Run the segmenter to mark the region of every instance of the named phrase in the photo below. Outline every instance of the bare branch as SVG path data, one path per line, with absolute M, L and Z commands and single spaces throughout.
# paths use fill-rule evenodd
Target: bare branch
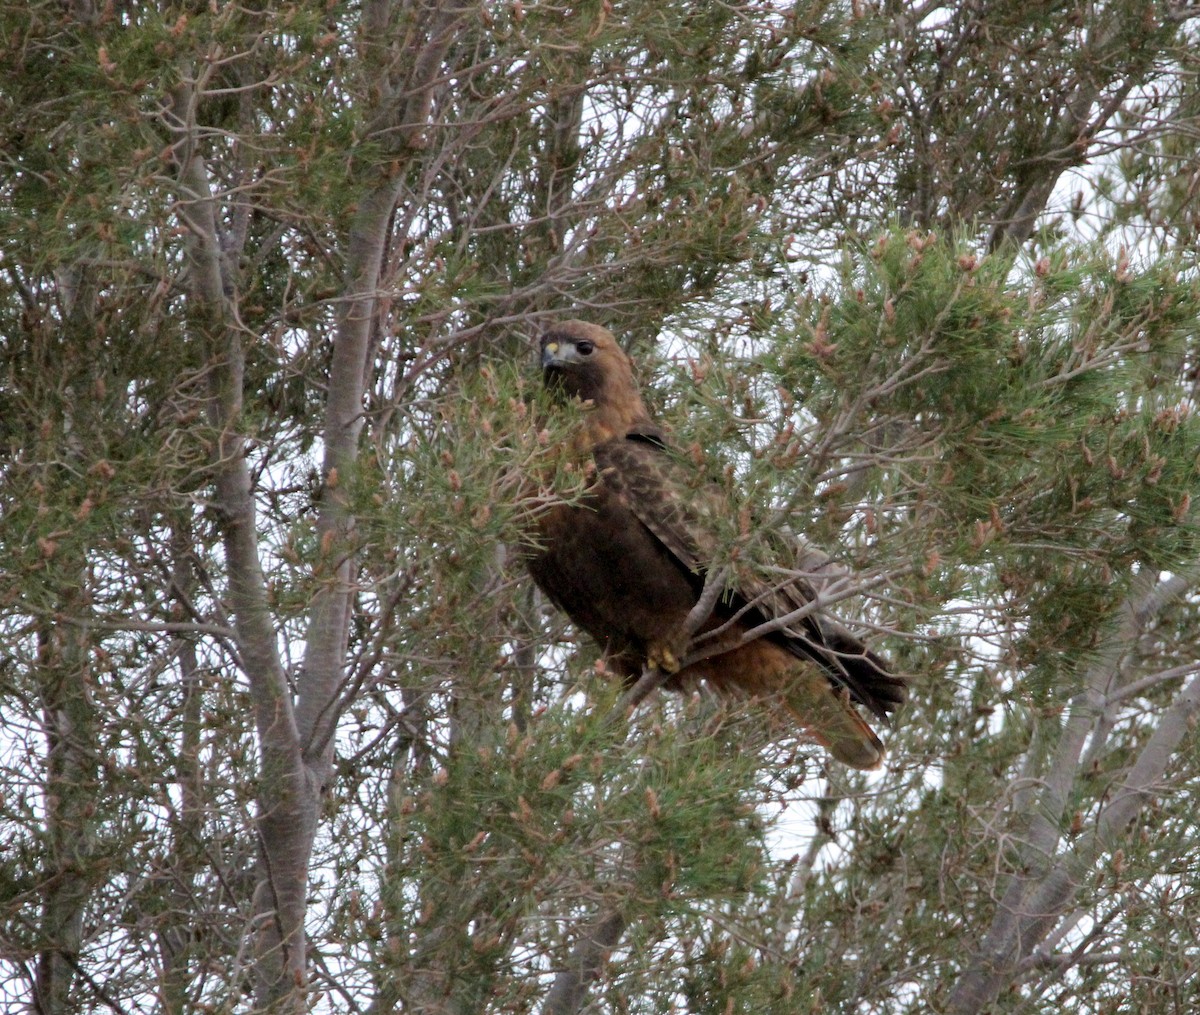
M 583 1007 L 590 985 L 598 976 L 604 960 L 623 934 L 626 925 L 625 918 L 619 910 L 614 909 L 603 914 L 582 933 L 573 950 L 566 966 L 558 972 L 542 1007 L 542 1015 L 573 1015 Z
M 1158 581 L 1153 571 L 1141 574 L 1126 604 L 1123 620 L 1087 672 L 1085 689 L 1073 700 L 1066 726 L 1048 762 L 1036 803 L 1023 793 L 1019 812 L 1029 814 L 1021 871 L 1012 874 L 991 924 L 950 996 L 950 1011 L 966 1014 L 990 1004 L 1011 979 L 1020 963 L 1056 924 L 1103 849 L 1113 848 L 1124 830 L 1153 796 L 1171 755 L 1184 736 L 1189 720 L 1200 706 L 1200 677 L 1194 677 L 1159 719 L 1154 734 L 1139 753 L 1114 798 L 1101 813 L 1094 830 L 1077 840 L 1066 855 L 1055 857 L 1065 805 L 1079 772 L 1078 765 L 1085 738 L 1111 702 L 1108 694 L 1127 646 L 1135 644 L 1141 628 L 1187 586 L 1188 581 Z

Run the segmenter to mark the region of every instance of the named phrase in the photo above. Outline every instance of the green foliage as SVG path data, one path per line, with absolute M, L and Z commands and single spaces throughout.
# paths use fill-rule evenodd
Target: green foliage
M 434 3 L 148 4 L 37 1 L 0 7 L 0 737 L 0 999 L 42 1010 L 245 1008 L 279 955 L 260 955 L 289 891 L 304 901 L 313 1006 L 468 1012 L 537 1011 L 595 919 L 615 911 L 623 934 L 586 982 L 590 1009 L 616 1012 L 1184 1010 L 1195 991 L 1195 749 L 1179 685 L 1195 668 L 1197 530 L 1196 46 L 1193 15 L 1177 4 L 964 5 L 925 20 L 872 5 L 510 4 L 454 9 Z M 719 483 L 741 510 L 713 522 L 745 567 L 786 564 L 800 534 L 834 553 L 859 587 L 833 610 L 912 677 L 912 701 L 885 736 L 890 767 L 869 777 L 822 768 L 817 747 L 766 742 L 770 721 L 757 704 L 670 695 L 615 717 L 619 688 L 596 677 L 596 651 L 530 590 L 521 562 L 535 512 L 580 494 L 588 478 L 568 453 L 572 414 L 545 402 L 528 339 L 558 316 L 584 316 L 617 331 L 695 484 Z M 1071 894 L 1049 936 L 1024 938 L 995 1000 L 956 1000 L 1010 887 L 1070 860 Z M 1127 827 L 1092 836 L 1171 730 L 1178 732 Z M 316 839 L 272 853 L 269 825 L 286 811 Z
M 1133 566 L 1171 568 L 1195 557 L 1197 536 L 1189 500 L 1197 482 L 1198 429 L 1182 390 L 1162 369 L 1173 370 L 1200 309 L 1195 284 L 1164 267 L 1141 275 L 1105 260 L 1046 269 L 1024 284 L 1010 282 L 1011 264 L 1005 257 L 977 258 L 934 238 L 913 234 L 883 238 L 855 267 L 844 289 L 811 304 L 802 326 L 808 339 L 778 338 L 777 385 L 804 392 L 803 410 L 821 432 L 839 425 L 847 408 L 902 427 L 900 442 L 918 448 L 873 473 L 872 486 L 891 522 L 878 535 L 894 548 L 908 546 L 915 560 L 983 564 L 996 594 L 1020 597 L 1033 623 L 1024 653 L 1030 661 L 1044 659 L 1047 650 L 1076 657 L 1098 633 L 1096 623 L 1120 602 L 1120 574 Z M 888 504 L 916 469 L 927 475 L 914 515 L 897 513 Z
M 556 918 L 567 912 L 586 918 L 587 907 L 608 898 L 622 900 L 623 915 L 634 926 L 645 919 L 671 926 L 726 900 L 731 904 L 762 888 L 762 830 L 753 805 L 760 757 L 756 751 L 735 751 L 736 728 L 699 729 L 695 724 L 642 724 L 627 740 L 622 723 L 612 723 L 613 690 L 601 688 L 585 711 L 568 702 L 541 712 L 524 734 L 511 725 L 503 742 L 490 749 L 471 743 L 452 748 L 434 773 L 396 801 L 395 850 L 381 885 L 382 916 L 368 930 L 380 943 L 379 959 L 401 983 L 412 977 L 407 965 L 455 959 L 457 982 L 516 1004 L 527 989 L 529 971 L 510 962 L 513 943 L 529 937 L 552 953 L 564 947 Z M 424 932 L 441 952 L 396 950 L 397 942 L 420 939 Z

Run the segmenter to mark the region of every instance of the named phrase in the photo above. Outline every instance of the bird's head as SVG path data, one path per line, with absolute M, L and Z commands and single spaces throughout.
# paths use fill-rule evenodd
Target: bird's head
M 594 404 L 599 408 L 638 399 L 631 363 L 610 332 L 600 326 L 577 320 L 569 320 L 554 325 L 540 337 L 540 354 L 544 380 L 549 388 Z
M 576 320 L 568 320 L 552 326 L 539 338 L 540 356 L 544 379 L 548 388 L 559 396 L 574 397 L 590 405 L 587 428 L 592 440 L 638 432 L 661 434 L 650 419 L 635 382 L 632 363 L 609 331 L 596 325 Z

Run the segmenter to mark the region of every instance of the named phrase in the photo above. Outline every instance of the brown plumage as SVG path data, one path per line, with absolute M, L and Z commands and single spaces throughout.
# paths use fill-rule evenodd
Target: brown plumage
M 541 336 L 541 360 L 546 383 L 563 398 L 576 398 L 585 404 L 574 449 L 595 463 L 595 476 L 581 499 L 554 504 L 538 516 L 536 545 L 528 560 L 533 579 L 548 597 L 601 645 L 610 666 L 631 681 L 650 665 L 674 674 L 667 686 L 677 688 L 702 679 L 721 692 L 757 695 L 780 701 L 793 718 L 842 762 L 867 769 L 882 762 L 883 746 L 855 705 L 883 719 L 906 699 L 905 683 L 848 630 L 826 614 L 811 613 L 776 631 L 743 643 L 743 635 L 754 627 L 801 609 L 813 598 L 832 562 L 807 544 L 796 547 L 795 559 L 777 562 L 800 576 L 775 585 L 740 567 L 698 630 L 697 637 L 729 625 L 697 648 L 723 651 L 689 663 L 686 619 L 702 594 L 707 569 L 721 550 L 714 520 L 720 512 L 736 512 L 716 485 L 697 488 L 687 469 L 668 452 L 663 432 L 648 415 L 636 385 L 630 361 L 607 330 L 581 321 L 566 321 Z

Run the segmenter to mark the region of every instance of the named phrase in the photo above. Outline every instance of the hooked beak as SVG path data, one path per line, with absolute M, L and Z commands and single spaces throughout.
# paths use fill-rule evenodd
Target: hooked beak
M 543 370 L 559 368 L 571 363 L 577 362 L 580 358 L 574 344 L 570 342 L 549 341 L 542 346 L 541 355 L 541 365 Z

